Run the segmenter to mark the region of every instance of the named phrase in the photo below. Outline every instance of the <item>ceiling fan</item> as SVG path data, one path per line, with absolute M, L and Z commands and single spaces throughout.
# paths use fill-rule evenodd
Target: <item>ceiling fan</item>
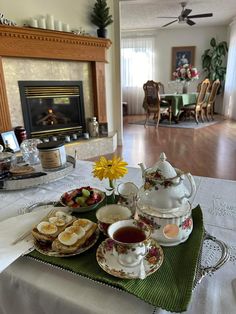
M 191 26 L 192 26 L 197 23 L 190 19 L 200 18 L 211 17 L 214 15 L 212 13 L 208 13 L 193 15 L 189 15 L 192 11 L 193 10 L 189 9 L 186 8 L 187 2 L 181 2 L 182 10 L 179 16 L 175 17 L 157 17 L 160 18 L 172 18 L 176 19 L 162 26 L 163 27 L 165 27 L 171 24 L 176 22 L 181 23 L 185 23 Z

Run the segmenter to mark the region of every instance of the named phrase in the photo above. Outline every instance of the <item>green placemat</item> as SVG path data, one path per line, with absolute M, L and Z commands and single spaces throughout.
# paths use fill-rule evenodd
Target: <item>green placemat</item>
M 174 247 L 163 247 L 164 253 L 164 261 L 160 269 L 150 276 L 143 280 L 139 279 L 134 279 L 130 280 L 117 278 L 110 275 L 103 271 L 96 262 L 96 250 L 98 246 L 104 238 L 102 235 L 96 245 L 84 253 L 75 257 L 61 258 L 50 257 L 43 255 L 36 251 L 31 252 L 29 256 L 47 263 L 55 265 L 65 269 L 92 279 L 96 281 L 102 282 L 118 288 L 130 293 L 143 300 L 157 307 L 160 307 L 168 311 L 179 312 L 186 311 L 191 298 L 198 257 L 202 243 L 204 232 L 201 207 L 199 206 L 192 211 L 194 228 L 189 238 L 186 242 Z M 94 211 L 79 216 L 85 217 L 94 221 L 96 220 Z

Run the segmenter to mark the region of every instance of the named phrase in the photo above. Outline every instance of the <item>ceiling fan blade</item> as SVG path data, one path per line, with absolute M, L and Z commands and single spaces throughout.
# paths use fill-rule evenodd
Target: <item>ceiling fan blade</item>
M 196 23 L 193 21 L 189 19 L 187 19 L 186 23 L 191 26 L 195 25 Z
M 211 17 L 214 15 L 211 13 L 208 13 L 204 14 L 200 14 L 188 16 L 188 18 L 200 18 Z
M 165 27 L 169 25 L 178 21 L 177 19 L 164 25 L 161 27 Z
M 172 19 L 176 18 L 174 19 L 179 18 L 177 16 L 173 17 L 174 16 L 160 16 L 162 17 L 158 16 L 156 17 L 159 18 L 174 18 Z
M 181 15 L 181 16 L 186 17 L 193 11 L 190 9 L 185 9 Z

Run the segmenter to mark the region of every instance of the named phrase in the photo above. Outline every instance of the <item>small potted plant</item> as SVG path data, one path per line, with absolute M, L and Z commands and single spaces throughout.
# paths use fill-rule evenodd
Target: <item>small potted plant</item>
M 93 11 L 91 15 L 91 22 L 98 27 L 97 32 L 98 37 L 106 38 L 107 31 L 106 27 L 111 24 L 113 23 L 112 15 L 108 14 L 110 9 L 107 5 L 107 4 L 106 0 L 96 0 L 95 5 L 94 3 Z

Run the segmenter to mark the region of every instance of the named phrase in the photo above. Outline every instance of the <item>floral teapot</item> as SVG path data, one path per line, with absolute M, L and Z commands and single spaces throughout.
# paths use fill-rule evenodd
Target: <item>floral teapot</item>
M 159 213 L 169 213 L 174 212 L 183 207 L 188 203 L 190 198 L 195 194 L 196 190 L 196 186 L 193 178 L 190 173 L 185 173 L 178 169 L 171 166 L 172 165 L 168 162 L 165 154 L 161 152 L 160 159 L 154 166 L 155 167 L 145 169 L 143 163 L 139 164 L 142 170 L 142 174 L 144 181 L 144 185 L 140 189 L 138 194 L 138 198 L 142 203 L 147 205 L 152 208 L 156 208 Z M 190 192 L 184 183 L 185 178 L 189 179 L 190 187 Z

